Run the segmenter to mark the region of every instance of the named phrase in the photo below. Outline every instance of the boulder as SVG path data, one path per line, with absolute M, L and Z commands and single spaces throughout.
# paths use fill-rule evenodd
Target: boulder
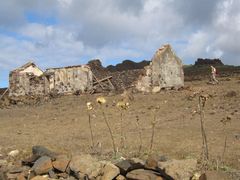
M 56 153 L 53 152 L 43 146 L 33 146 L 32 149 L 32 153 L 33 155 L 42 157 L 43 156 L 47 156 L 51 158 L 53 160 L 57 159 L 56 158 Z
M 53 167 L 52 166 L 52 162 L 50 157 L 46 156 L 43 156 L 37 160 L 34 164 L 32 168 L 32 169 L 36 174 L 37 175 L 47 174 Z
M 68 174 L 67 173 L 60 173 L 56 175 L 60 178 L 64 178 L 65 180 L 68 176 Z
M 118 167 L 110 163 L 107 163 L 102 170 L 102 174 L 103 174 L 101 178 L 101 180 L 107 180 L 114 179 L 118 174 L 119 176 L 120 171 Z
M 190 177 L 192 177 L 197 168 L 197 160 L 195 159 L 185 159 L 183 160 L 169 160 L 165 162 L 158 162 L 158 167 L 165 170 L 166 173 L 175 179 L 188 180 L 189 180 Z
M 55 161 L 52 162 L 53 167 L 57 170 L 61 172 L 65 172 L 67 168 L 70 161 L 70 160 L 67 156 L 63 155 L 59 156 L 57 156 Z
M 129 171 L 131 172 L 127 173 L 126 177 L 128 178 L 126 179 L 133 180 L 163 180 L 163 178 L 159 175 L 161 174 L 159 174 L 154 171 L 141 169 L 136 169 L 138 170 Z
M 131 166 L 132 166 L 130 162 L 127 160 L 123 160 L 115 164 L 120 170 L 121 175 L 126 175 L 128 171 L 129 172 L 131 170 Z
M 131 170 L 138 169 L 143 169 L 144 167 L 145 162 L 142 160 L 138 158 L 132 158 L 130 159 L 129 160 L 129 161 L 131 165 Z
M 51 169 L 48 173 L 50 178 L 57 179 L 57 177 L 56 173 L 52 170 Z
M 80 173 L 78 172 L 85 174 L 86 176 L 87 174 L 90 179 L 92 178 L 96 178 L 100 173 L 102 167 L 100 162 L 99 162 L 94 158 L 90 155 L 75 155 L 77 156 L 73 156 L 69 165 L 71 170 L 76 174 Z
M 126 178 L 124 176 L 120 175 L 119 175 L 114 179 L 119 180 L 126 180 Z
M 40 158 L 40 156 L 38 155 L 32 155 L 32 156 L 27 158 L 23 160 L 22 159 L 22 164 L 28 166 L 32 166 L 36 160 Z

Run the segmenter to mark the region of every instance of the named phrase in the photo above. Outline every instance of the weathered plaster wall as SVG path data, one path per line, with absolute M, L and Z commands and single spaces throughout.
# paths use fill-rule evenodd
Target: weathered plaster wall
M 155 54 L 152 59 L 152 66 L 151 64 L 152 70 L 152 85 L 154 86 L 158 86 L 161 88 L 181 87 L 184 86 L 184 76 L 181 59 L 177 57 L 171 48 L 170 45 L 165 45 L 165 46 L 158 50 Z
M 33 66 L 30 66 L 25 69 L 21 71 L 20 70 L 20 74 L 25 73 L 31 73 L 36 76 L 40 76 L 43 75 L 43 71 L 38 68 Z
M 75 92 L 84 92 L 92 89 L 92 83 L 93 81 L 92 76 L 92 72 L 88 66 L 77 66 L 62 68 L 49 69 L 43 73 L 40 69 L 35 66 L 31 65 L 23 69 L 21 68 L 17 69 L 11 72 L 9 77 L 10 91 L 9 96 L 31 96 L 46 95 L 52 92 L 60 94 L 65 94 L 69 93 L 71 94 Z
M 50 74 L 49 77 L 49 83 L 50 91 L 54 91 L 60 94 L 64 94 L 78 92 L 76 91 L 84 92 L 92 89 L 92 83 L 93 81 L 92 76 L 92 72 L 88 66 L 77 66 L 73 67 L 61 68 L 52 69 L 48 69 L 45 74 Z
M 28 95 L 26 96 L 37 95 L 44 95 L 46 91 L 45 83 L 47 82 L 46 77 L 42 76 L 35 76 L 32 74 L 26 73 L 12 72 L 9 78 L 10 82 L 10 87 L 9 96 L 23 96 Z
M 170 45 L 165 45 L 156 52 L 153 57 L 151 61 L 150 65 L 145 67 L 145 75 L 139 78 L 139 79 L 136 84 L 136 88 L 140 91 L 149 92 L 154 92 L 159 91 L 163 88 L 179 88 L 184 86 L 184 75 L 182 65 L 180 58 L 178 58 L 172 50 Z
M 17 69 L 11 72 L 9 76 L 9 96 L 16 96 L 35 95 L 41 95 L 45 92 L 44 88 L 45 89 L 43 85 L 45 81 L 45 77 L 41 76 L 43 73 L 38 67 L 31 65 L 23 69 Z M 37 85 L 36 83 L 37 80 Z
M 12 72 L 11 74 L 10 72 L 9 81 L 9 96 L 23 96 L 27 94 L 28 94 L 29 90 L 29 78 L 28 78 L 26 73 L 22 74 L 21 74 L 18 72 Z

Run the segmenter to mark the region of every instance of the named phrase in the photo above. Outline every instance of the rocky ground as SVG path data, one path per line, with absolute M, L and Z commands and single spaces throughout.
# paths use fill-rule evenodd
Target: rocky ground
M 79 154 L 90 154 L 98 158 L 97 162 L 105 160 L 114 164 L 115 160 L 128 159 L 136 157 L 145 161 L 148 157 L 151 144 L 152 144 L 152 153 L 170 159 L 187 160 L 192 159 L 196 160 L 200 158 L 202 147 L 202 141 L 200 127 L 200 117 L 198 113 L 198 98 L 199 94 L 209 95 L 205 108 L 205 123 L 209 149 L 209 156 L 211 163 L 211 169 L 218 169 L 227 172 L 236 172 L 240 167 L 240 91 L 240 77 L 221 77 L 219 85 L 214 85 L 206 84 L 207 80 L 195 81 L 188 81 L 185 88 L 181 90 L 163 91 L 156 94 L 133 93 L 134 100 L 129 102 L 130 105 L 128 109 L 122 111 L 123 116 L 122 123 L 123 131 L 121 132 L 121 110 L 116 106 L 117 102 L 121 100 L 123 96 L 112 94 L 104 95 L 107 101 L 102 108 L 96 103 L 96 99 L 100 94 L 91 95 L 71 96 L 60 97 L 36 104 L 26 105 L 22 104 L 14 105 L 8 107 L 0 110 L 0 158 L 0 166 L 24 159 L 32 154 L 31 150 L 34 145 L 42 145 L 50 149 L 54 152 L 71 156 Z M 102 110 L 103 110 L 112 130 L 118 153 L 114 157 L 111 138 L 107 127 L 103 117 Z M 95 146 L 91 149 L 91 132 L 89 126 L 89 118 L 88 113 L 90 113 L 92 125 L 93 138 Z M 15 149 L 19 151 L 17 156 L 12 158 L 7 154 Z M 86 106 L 86 102 L 92 102 L 94 110 L 89 112 Z M 153 137 L 153 144 L 151 142 L 152 138 L 154 116 L 156 121 Z M 139 153 L 140 144 L 142 147 Z M 120 143 L 124 141 L 124 146 Z

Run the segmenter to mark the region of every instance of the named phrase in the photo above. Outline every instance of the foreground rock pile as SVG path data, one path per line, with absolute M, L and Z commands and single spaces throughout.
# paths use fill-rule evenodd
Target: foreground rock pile
M 118 180 L 123 180 L 127 179 L 134 180 L 161 180 L 184 179 L 190 179 L 193 175 L 197 165 L 197 161 L 193 159 L 183 160 L 168 160 L 165 158 L 155 156 L 151 156 L 145 161 L 137 158 L 127 159 L 122 158 L 114 159 L 114 163 L 110 161 L 101 161 L 88 154 L 73 155 L 72 157 L 55 153 L 42 146 L 34 146 L 32 149 L 32 155 L 28 158 L 22 160 L 20 164 L 15 163 L 11 164 L 6 160 L 0 159 L 0 179 L 3 180 L 30 180 L 28 179 L 37 180 L 57 179 L 76 180 L 88 179 L 105 180 L 109 180 L 113 179 Z M 19 155 L 19 151 L 15 150 L 7 154 L 12 158 L 13 158 Z

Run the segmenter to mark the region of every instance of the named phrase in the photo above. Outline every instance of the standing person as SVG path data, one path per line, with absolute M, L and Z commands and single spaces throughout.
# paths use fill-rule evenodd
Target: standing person
M 215 67 L 211 66 L 211 75 L 213 76 L 211 76 L 213 83 L 217 83 L 216 84 L 218 83 L 218 79 L 217 81 L 216 76 L 217 72 Z

